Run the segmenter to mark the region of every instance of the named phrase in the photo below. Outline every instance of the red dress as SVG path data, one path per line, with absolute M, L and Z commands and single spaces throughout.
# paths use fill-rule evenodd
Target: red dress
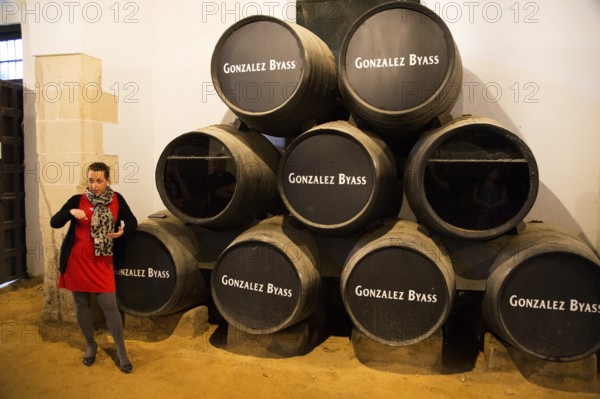
M 93 241 L 90 230 L 93 211 L 93 206 L 86 196 L 82 194 L 78 209 L 82 209 L 85 212 L 87 219 L 83 219 L 75 220 L 76 225 L 75 230 L 75 240 L 67 263 L 67 267 L 65 273 L 59 273 L 58 288 L 65 288 L 71 291 L 90 292 L 98 293 L 115 292 L 115 284 L 113 262 L 113 256 L 95 256 Z M 113 195 L 113 199 L 108 207 L 113 215 L 114 220 L 117 220 L 118 210 L 118 201 L 116 195 Z

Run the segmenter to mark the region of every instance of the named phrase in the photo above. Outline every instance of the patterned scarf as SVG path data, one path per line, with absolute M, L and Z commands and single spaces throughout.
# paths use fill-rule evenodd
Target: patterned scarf
M 84 193 L 93 206 L 93 213 L 91 221 L 91 235 L 94 241 L 95 256 L 109 256 L 113 254 L 113 240 L 108 237 L 108 234 L 114 231 L 114 219 L 111 211 L 109 210 L 108 205 L 112 202 L 114 193 L 110 186 L 107 186 L 105 192 L 96 197 L 88 188 Z

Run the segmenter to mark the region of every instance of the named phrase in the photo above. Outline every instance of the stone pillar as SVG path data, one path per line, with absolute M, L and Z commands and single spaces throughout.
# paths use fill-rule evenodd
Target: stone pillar
M 118 168 L 116 156 L 103 154 L 103 122 L 117 123 L 118 108 L 116 97 L 102 91 L 102 66 L 100 60 L 83 54 L 36 56 L 35 64 L 36 76 L 35 98 L 38 162 L 36 166 L 37 182 L 39 186 L 39 208 L 41 233 L 45 251 L 44 264 L 45 268 L 43 318 L 47 321 L 75 321 L 72 299 L 69 291 L 57 289 L 60 246 L 68 228 L 68 224 L 62 229 L 55 230 L 50 227 L 50 219 L 62 206 L 71 195 L 84 192 L 85 184 L 85 171 L 90 162 L 101 161 L 112 167 Z M 111 173 L 111 183 L 116 183 L 117 173 Z

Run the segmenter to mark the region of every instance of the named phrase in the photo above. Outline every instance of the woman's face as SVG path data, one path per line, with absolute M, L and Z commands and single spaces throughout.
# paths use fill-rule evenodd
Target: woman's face
M 88 171 L 88 176 L 87 185 L 89 190 L 96 196 L 103 194 L 107 187 L 109 182 L 105 177 L 103 171 L 93 171 Z

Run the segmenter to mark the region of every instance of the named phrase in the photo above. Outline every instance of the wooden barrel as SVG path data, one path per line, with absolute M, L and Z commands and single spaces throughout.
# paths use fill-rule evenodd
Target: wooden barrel
M 462 82 L 462 65 L 459 52 L 450 32 L 443 20 L 428 8 L 416 3 L 403 1 L 386 3 L 371 9 L 356 20 L 345 37 L 340 51 L 339 64 L 339 87 L 346 106 L 358 122 L 386 138 L 408 137 L 415 134 L 429 125 L 434 118 L 449 111 L 460 95 Z
M 239 119 L 260 132 L 273 136 L 287 137 L 299 134 L 315 124 L 324 122 L 336 106 L 337 86 L 336 63 L 330 50 L 320 38 L 302 26 L 263 15 L 242 19 L 227 29 L 220 38 L 214 50 L 211 63 L 211 75 L 215 89 L 223 101 Z
M 321 306 L 322 284 L 320 275 L 317 269 L 316 246 L 308 231 L 295 228 L 289 224 L 287 217 L 277 216 L 262 221 L 241 234 L 227 247 L 218 260 L 211 277 L 211 289 L 214 302 L 219 311 L 228 323 L 245 332 L 256 334 L 264 334 L 277 332 L 302 320 L 314 313 Z
M 280 163 L 278 174 L 278 189 L 283 202 L 292 215 L 308 227 L 321 233 L 341 235 L 357 231 L 393 209 L 398 214 L 402 200 L 398 184 L 396 166 L 392 153 L 384 142 L 376 135 L 367 131 L 363 131 L 345 122 L 337 121 L 317 126 L 297 137 L 285 150 Z
M 279 203 L 276 179 L 280 153 L 264 136 L 254 131 L 241 132 L 230 125 L 214 125 L 183 134 L 171 141 L 164 149 L 158 161 L 155 174 L 157 189 L 164 204 L 172 213 L 186 222 L 216 229 L 225 229 L 246 224 L 255 218 L 261 217 Z
M 404 178 L 406 198 L 418 221 L 429 228 L 449 237 L 471 240 L 483 240 L 493 238 L 509 231 L 526 216 L 532 207 L 537 196 L 539 181 L 537 164 L 529 147 L 517 136 L 492 119 L 468 116 L 456 119 L 423 135 L 412 149 L 407 159 Z
M 366 234 L 358 241 L 353 252 L 349 255 L 341 275 L 340 283 L 342 299 L 347 312 L 356 327 L 372 339 L 385 344 L 395 346 L 414 344 L 428 337 L 440 328 L 447 318 L 453 305 L 455 294 L 453 269 L 445 250 L 441 245 L 421 232 L 417 223 L 410 220 L 387 220 L 381 228 Z
M 539 358 L 556 361 L 568 361 L 584 358 L 600 350 L 600 260 L 589 247 L 579 240 L 562 232 L 554 230 L 542 224 L 528 223 L 524 232 L 512 238 L 496 259 L 491 268 L 482 304 L 482 314 L 489 327 L 504 340 L 521 350 Z
M 233 235 L 216 232 L 199 240 L 202 235 L 195 231 L 195 226 L 186 225 L 178 218 L 167 212 L 162 212 L 156 216 L 143 221 L 129 239 L 127 247 L 120 263 L 121 267 L 115 271 L 115 277 L 118 302 L 121 309 L 127 313 L 140 316 L 157 316 L 171 314 L 202 303 L 210 298 L 208 274 L 205 269 L 212 268 L 220 252 L 233 239 Z

